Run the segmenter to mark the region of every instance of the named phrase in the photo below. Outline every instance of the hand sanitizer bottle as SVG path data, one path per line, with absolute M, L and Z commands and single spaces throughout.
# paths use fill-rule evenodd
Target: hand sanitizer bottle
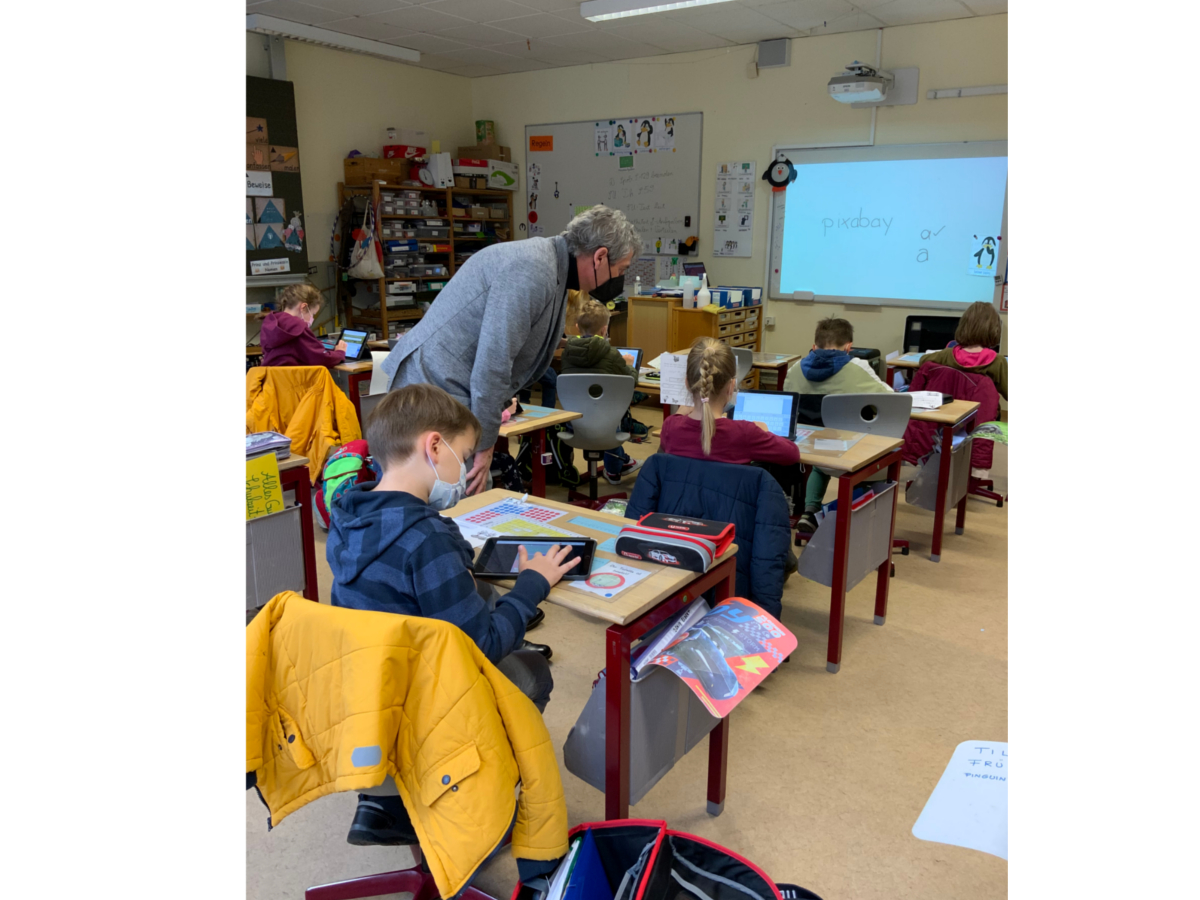
M 705 307 L 711 303 L 711 293 L 708 288 L 707 278 L 707 274 L 702 275 L 702 284 L 696 296 L 695 308 L 701 308 Z
M 640 275 L 635 277 L 634 296 L 641 296 L 641 288 Z

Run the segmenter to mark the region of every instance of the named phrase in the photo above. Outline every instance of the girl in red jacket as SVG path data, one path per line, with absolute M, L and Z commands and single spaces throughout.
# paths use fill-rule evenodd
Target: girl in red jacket
M 286 287 L 281 293 L 279 299 L 281 311 L 273 312 L 264 319 L 260 333 L 260 343 L 263 349 L 262 366 L 324 366 L 331 368 L 345 361 L 346 343 L 340 340 L 332 351 L 326 349 L 310 328 L 322 304 L 321 294 L 314 286 L 306 284 L 297 284 Z
M 799 448 L 792 440 L 771 433 L 763 423 L 726 419 L 723 412 L 734 399 L 737 389 L 735 358 L 729 346 L 709 337 L 701 337 L 694 342 L 688 355 L 686 373 L 687 388 L 695 398 L 695 407 L 680 407 L 677 414 L 665 418 L 660 439 L 662 452 L 683 457 L 738 464 L 757 462 L 787 465 L 799 463 Z

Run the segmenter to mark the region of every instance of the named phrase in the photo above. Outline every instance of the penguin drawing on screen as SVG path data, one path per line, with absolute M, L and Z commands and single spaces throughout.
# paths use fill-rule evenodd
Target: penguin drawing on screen
M 620 148 L 628 146 L 628 139 L 623 125 L 618 125 L 614 142 L 614 149 Z
M 650 148 L 651 144 L 651 137 L 653 132 L 653 128 L 648 120 L 643 120 L 639 133 L 637 142 L 639 146 Z
M 977 261 L 977 268 L 984 267 L 983 255 L 986 253 L 989 257 L 986 268 L 994 268 L 996 255 L 995 251 L 996 243 L 994 238 L 990 236 L 984 238 L 981 246 L 978 252 L 974 254 Z
M 671 117 L 666 118 L 664 123 L 666 128 L 666 134 L 669 138 L 674 136 L 674 119 L 675 118 Z

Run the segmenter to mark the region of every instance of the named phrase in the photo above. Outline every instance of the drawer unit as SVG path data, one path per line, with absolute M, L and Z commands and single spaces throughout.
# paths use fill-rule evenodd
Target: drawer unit
M 718 326 L 717 333 L 718 331 L 718 337 L 723 338 L 729 337 L 732 333 L 732 325 L 728 324 L 723 324 Z

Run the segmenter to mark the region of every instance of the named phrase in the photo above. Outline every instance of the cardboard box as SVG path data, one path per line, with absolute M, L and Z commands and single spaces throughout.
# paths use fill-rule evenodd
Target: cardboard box
M 424 156 L 427 151 L 426 147 L 403 144 L 391 144 L 383 147 L 383 156 L 387 159 L 412 159 Z
M 461 158 L 478 159 L 494 159 L 506 162 L 511 162 L 511 148 L 493 143 L 483 143 L 472 146 L 459 146 L 457 156 Z
M 489 217 L 489 208 L 482 206 L 470 206 L 470 214 L 472 218 L 479 219 L 485 219 Z
M 471 176 L 463 175 L 458 175 L 456 174 L 454 179 L 455 181 L 455 187 L 465 189 L 473 187 Z
M 489 167 L 488 188 L 495 190 L 517 191 L 518 187 L 518 168 L 516 164 L 494 160 L 489 160 Z
M 490 208 L 490 219 L 506 219 L 508 216 L 508 212 L 507 207 L 498 207 L 494 206 Z
M 375 181 L 394 183 L 405 180 L 410 165 L 404 160 L 390 160 L 365 157 L 355 157 L 344 160 L 344 182 L 350 185 L 368 185 Z
M 452 171 L 455 176 L 482 176 L 486 178 L 490 171 L 489 160 L 481 158 L 467 158 L 461 157 L 452 159 Z

